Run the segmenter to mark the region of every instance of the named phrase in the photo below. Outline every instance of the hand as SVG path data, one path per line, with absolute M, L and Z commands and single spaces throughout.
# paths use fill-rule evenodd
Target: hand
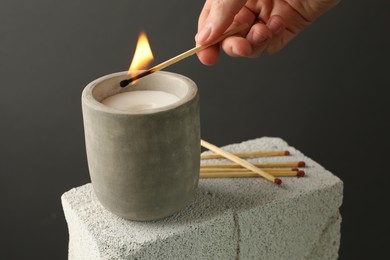
M 270 54 L 274 53 L 283 48 L 286 44 L 323 13 L 339 3 L 340 0 L 206 0 L 205 4 L 199 18 L 198 27 L 198 32 L 195 38 L 197 44 L 202 45 L 214 41 L 226 31 L 240 24 L 245 23 L 251 25 L 248 29 L 237 35 L 226 38 L 221 45 L 224 51 L 229 55 L 235 57 L 257 57 L 264 52 Z M 217 61 L 219 50 L 219 45 L 214 45 L 198 53 L 198 56 L 201 62 L 206 65 L 212 65 Z

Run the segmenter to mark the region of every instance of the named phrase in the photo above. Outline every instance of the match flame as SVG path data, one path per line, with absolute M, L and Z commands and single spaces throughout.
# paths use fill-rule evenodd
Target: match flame
M 134 76 L 134 72 L 138 70 L 146 69 L 150 62 L 153 61 L 153 54 L 150 47 L 147 36 L 144 32 L 141 32 L 139 36 L 132 62 L 128 71 L 130 75 Z

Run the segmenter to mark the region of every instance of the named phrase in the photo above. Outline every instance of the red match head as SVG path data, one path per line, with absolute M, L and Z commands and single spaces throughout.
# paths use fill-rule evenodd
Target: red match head
M 298 161 L 298 167 L 305 167 L 306 165 L 304 161 L 300 161 L 299 163 Z

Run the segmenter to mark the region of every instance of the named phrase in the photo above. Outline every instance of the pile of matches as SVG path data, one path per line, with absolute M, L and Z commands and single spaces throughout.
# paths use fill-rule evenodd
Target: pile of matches
M 200 178 L 232 178 L 255 177 L 263 177 L 277 184 L 281 184 L 281 180 L 276 177 L 301 177 L 305 176 L 305 172 L 300 168 L 306 166 L 305 162 L 301 161 L 277 162 L 251 163 L 241 158 L 267 157 L 272 156 L 287 156 L 291 154 L 287 150 L 271 151 L 258 151 L 252 152 L 230 153 L 223 150 L 201 139 L 201 145 L 206 148 L 215 153 L 216 154 L 211 154 L 201 155 L 201 160 L 217 159 L 224 158 L 234 162 L 235 163 L 221 164 L 223 163 L 215 164 L 207 164 L 201 163 L 200 172 Z

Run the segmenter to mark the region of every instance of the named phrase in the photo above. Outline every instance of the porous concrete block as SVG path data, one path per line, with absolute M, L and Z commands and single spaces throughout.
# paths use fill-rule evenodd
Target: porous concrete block
M 62 203 L 69 229 L 69 259 L 250 259 L 337 259 L 340 240 L 340 227 L 341 219 L 339 211 L 342 201 L 343 184 L 340 179 L 281 139 L 265 137 L 223 147 L 230 152 L 262 150 L 276 150 L 285 149 L 290 151 L 290 156 L 248 159 L 252 162 L 279 161 L 306 161 L 306 176 L 302 178 L 288 177 L 282 178 L 283 184 L 278 186 L 262 178 L 206 179 L 201 179 L 195 198 L 184 210 L 170 217 L 158 221 L 148 222 L 138 222 L 125 220 L 110 213 L 101 206 L 94 194 L 91 183 L 75 188 L 62 195 Z M 221 162 L 225 160 L 209 160 L 208 163 Z

